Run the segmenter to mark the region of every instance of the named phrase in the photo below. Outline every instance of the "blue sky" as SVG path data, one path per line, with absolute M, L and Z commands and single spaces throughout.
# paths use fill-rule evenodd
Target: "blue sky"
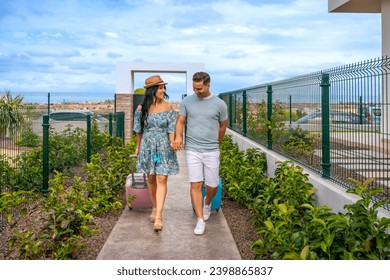
M 341 65 L 379 57 L 381 53 L 381 25 L 380 14 L 328 13 L 327 0 L 149 0 L 42 0 L 38 1 L 22 0 L 0 0 L 0 91 L 9 90 L 13 93 L 26 95 L 30 92 L 63 92 L 84 93 L 88 100 L 93 93 L 115 93 L 115 66 L 118 61 L 193 63 L 205 63 L 206 69 L 212 76 L 211 92 L 218 93 L 292 77 Z M 168 83 L 168 92 L 172 101 L 180 99 L 185 87 L 185 78 L 183 74 L 160 73 Z M 147 74 L 136 74 L 135 87 L 141 87 Z

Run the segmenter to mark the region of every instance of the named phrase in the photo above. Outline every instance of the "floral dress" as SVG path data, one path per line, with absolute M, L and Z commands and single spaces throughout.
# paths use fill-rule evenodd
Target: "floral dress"
M 176 112 L 172 110 L 161 112 L 148 114 L 141 140 L 136 166 L 137 172 L 153 175 L 155 174 L 164 175 L 173 175 L 179 173 L 179 166 L 176 153 L 171 150 L 170 147 L 169 133 L 174 133 L 176 118 Z M 134 133 L 141 133 L 141 111 L 136 109 L 134 117 Z

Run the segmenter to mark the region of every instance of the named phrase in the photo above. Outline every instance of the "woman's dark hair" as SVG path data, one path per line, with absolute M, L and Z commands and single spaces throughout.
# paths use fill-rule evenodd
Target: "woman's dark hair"
M 157 91 L 159 87 L 159 85 L 158 85 L 147 88 L 144 95 L 144 98 L 141 104 L 142 107 L 141 112 L 141 134 L 144 130 L 144 128 L 147 124 L 148 111 L 150 107 L 152 104 L 157 102 L 156 98 L 155 97 Z M 165 91 L 164 95 L 164 99 L 169 99 L 169 96 L 168 96 Z M 164 84 L 164 88 L 166 88 L 165 86 Z

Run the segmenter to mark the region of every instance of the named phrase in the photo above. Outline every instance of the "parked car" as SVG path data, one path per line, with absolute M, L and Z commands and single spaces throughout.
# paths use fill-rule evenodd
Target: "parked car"
M 108 123 L 109 121 L 108 119 L 101 116 L 102 115 L 94 114 L 93 112 L 85 110 L 57 110 L 59 111 L 54 111 L 50 112 L 50 120 L 53 121 L 85 121 L 87 120 L 87 116 L 90 115 L 91 116 L 91 120 L 94 120 L 99 123 Z M 39 119 L 43 119 L 41 115 Z
M 361 114 L 367 119 L 370 124 L 380 125 L 381 121 L 381 106 L 379 105 L 367 105 L 362 107 L 363 110 L 362 110 Z
M 367 119 L 366 118 L 362 118 L 357 114 L 350 112 L 342 112 L 330 111 L 329 114 L 330 123 L 333 124 L 339 123 L 342 124 L 367 124 L 369 123 Z M 309 114 L 299 119 L 295 122 L 293 123 L 298 124 L 303 124 L 321 122 L 321 111 L 318 111 L 310 113 Z

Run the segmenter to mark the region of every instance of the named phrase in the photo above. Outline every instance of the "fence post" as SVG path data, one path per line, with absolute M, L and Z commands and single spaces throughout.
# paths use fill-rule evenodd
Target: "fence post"
M 47 114 L 50 115 L 50 91 L 48 94 L 48 109 L 47 107 L 48 111 Z
M 121 137 L 124 144 L 125 139 L 124 138 L 124 112 L 117 112 L 116 115 L 116 135 L 117 137 Z
M 272 85 L 268 85 L 267 88 L 267 148 L 271 150 L 272 150 L 272 129 L 271 125 L 272 121 Z
M 49 120 L 49 116 L 50 115 L 47 114 L 43 115 L 43 125 L 42 123 L 43 130 L 42 159 L 42 178 L 43 180 L 41 192 L 44 193 L 48 193 L 49 191 L 49 139 L 49 126 L 50 128 Z
M 328 179 L 330 178 L 330 165 L 331 167 L 330 158 L 330 130 L 329 123 L 330 125 L 329 116 L 329 89 L 330 85 L 329 80 L 329 74 L 323 72 L 321 79 L 321 83 L 320 85 L 321 89 L 322 121 L 322 164 L 321 162 L 322 168 L 322 177 Z
M 229 119 L 229 128 L 232 129 L 233 117 L 233 101 L 232 94 L 229 94 L 229 117 L 228 115 Z
M 244 90 L 243 93 L 243 128 L 242 133 L 245 138 L 247 135 L 247 97 L 246 90 Z
M 290 94 L 289 99 L 289 122 L 291 126 L 292 123 L 292 97 Z
M 90 163 L 91 153 L 91 116 L 89 115 L 87 115 L 87 141 L 86 145 L 87 149 L 86 158 L 87 163 Z
M 234 111 L 233 121 L 236 123 L 237 121 L 237 112 L 238 114 L 237 110 L 238 112 L 237 107 L 237 94 L 234 95 L 233 105 L 232 107 Z
M 113 129 L 113 114 L 111 113 L 109 113 L 109 132 L 110 138 L 109 143 L 110 147 L 112 143 Z
M 362 96 L 359 96 L 359 103 L 358 107 L 359 106 L 358 110 L 359 114 L 359 123 L 362 124 L 363 124 L 363 109 Z

